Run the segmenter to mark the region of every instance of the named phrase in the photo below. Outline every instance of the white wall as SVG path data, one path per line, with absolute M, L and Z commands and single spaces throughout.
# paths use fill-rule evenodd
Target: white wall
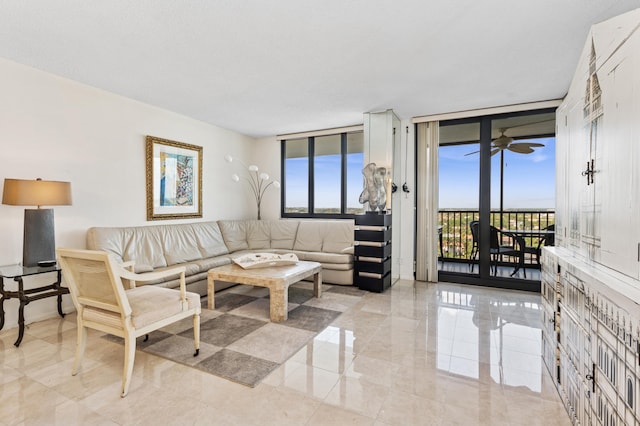
M 280 155 L 281 149 L 281 142 L 276 140 L 275 136 L 273 137 L 259 139 L 253 148 L 253 163 L 259 167 L 260 171 L 269 174 L 270 178 L 282 183 L 281 172 L 281 159 Z M 262 219 L 280 219 L 280 195 L 281 189 L 270 186 L 265 193 L 262 202 Z M 255 218 L 256 210 L 255 205 L 251 205 L 249 209 L 249 214 L 251 218 Z
M 85 247 L 85 232 L 91 226 L 125 226 L 188 222 L 184 220 L 146 222 L 145 184 L 145 136 L 149 135 L 203 146 L 203 218 L 191 221 L 255 217 L 254 209 L 246 184 L 241 187 L 245 197 L 239 197 L 239 184 L 233 184 L 229 176 L 236 170 L 222 158 L 228 153 L 249 163 L 257 153 L 252 149 L 256 141 L 249 137 L 18 64 L 0 58 L 0 179 L 9 178 L 71 181 L 73 206 L 55 206 L 56 242 L 58 247 Z M 0 205 L 0 265 L 18 263 L 22 257 L 23 207 Z M 31 303 L 25 310 L 26 323 L 55 315 L 55 297 Z M 16 327 L 17 323 L 17 300 L 5 301 L 6 328 Z M 279 150 L 269 153 L 269 158 L 276 156 L 278 167 L 271 170 L 279 172 Z M 66 295 L 64 305 L 68 310 L 73 305 Z

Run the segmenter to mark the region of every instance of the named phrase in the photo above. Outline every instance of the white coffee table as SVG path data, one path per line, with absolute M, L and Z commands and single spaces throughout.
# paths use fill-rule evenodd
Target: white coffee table
M 208 271 L 208 298 L 207 303 L 209 309 L 214 309 L 215 305 L 214 282 L 218 280 L 269 288 L 270 293 L 270 318 L 272 322 L 279 322 L 286 321 L 288 317 L 288 286 L 313 275 L 314 291 L 314 297 L 321 297 L 322 280 L 321 275 L 321 264 L 317 262 L 299 261 L 294 265 L 249 269 L 245 269 L 235 264 L 230 264 L 215 268 Z

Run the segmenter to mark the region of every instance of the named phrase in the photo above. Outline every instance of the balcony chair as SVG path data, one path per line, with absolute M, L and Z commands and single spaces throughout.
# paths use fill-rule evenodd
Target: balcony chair
M 526 270 L 524 267 L 524 254 L 523 250 L 524 246 L 521 239 L 505 231 L 502 231 L 492 225 L 490 228 L 490 252 L 492 259 L 494 272 L 494 276 L 497 275 L 498 260 L 504 256 L 518 258 L 518 262 L 516 267 L 511 275 L 512 276 L 522 267 L 525 279 L 526 277 Z M 512 244 L 506 245 L 501 244 L 502 238 L 503 235 L 510 239 Z
M 501 256 L 517 257 L 520 266 L 523 254 L 520 248 L 521 242 L 508 233 L 501 231 L 492 225 L 490 228 L 490 252 L 493 275 L 497 275 L 497 271 L 498 261 Z M 473 273 L 476 258 L 478 257 L 479 243 L 479 221 L 471 221 L 469 224 L 473 240 L 471 253 L 469 259 L 471 271 Z M 514 243 L 511 245 L 504 245 L 500 244 L 501 238 L 501 234 L 506 236 Z M 524 276 L 526 279 L 526 271 L 523 267 Z M 517 266 L 512 275 L 519 269 Z
M 185 267 L 177 267 L 158 272 L 136 274 L 124 268 L 133 266 L 133 262 L 119 264 L 107 252 L 59 248 L 57 252 L 63 275 L 68 286 L 77 312 L 77 339 L 75 359 L 72 370 L 72 375 L 76 375 L 80 367 L 84 352 L 88 327 L 94 329 L 124 338 L 125 353 L 121 392 L 122 398 L 127 395 L 132 375 L 136 345 L 136 338 L 187 317 L 193 317 L 195 357 L 199 352 L 200 315 L 201 307 L 199 294 L 185 291 Z M 180 279 L 180 290 L 148 285 L 137 287 L 135 283 L 165 278 L 169 275 Z M 125 289 L 123 279 L 128 283 L 129 288 Z
M 542 236 L 539 238 L 537 246 L 524 246 L 524 253 L 535 255 L 536 261 L 538 265 L 540 264 L 541 250 L 543 246 L 555 246 L 555 233 L 550 233 L 550 234 Z M 542 230 L 555 232 L 555 225 L 552 224 L 542 229 Z
M 469 225 L 472 237 L 472 247 L 471 252 L 469 257 L 470 269 L 472 274 L 475 266 L 475 261 L 478 256 L 479 231 L 479 221 L 470 221 Z

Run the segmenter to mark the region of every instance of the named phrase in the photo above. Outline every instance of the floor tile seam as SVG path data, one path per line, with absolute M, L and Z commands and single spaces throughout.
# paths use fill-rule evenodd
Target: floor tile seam
M 369 418 L 375 421 L 379 413 L 380 408 L 374 417 L 364 412 L 352 409 L 348 407 L 340 405 L 333 404 L 330 402 L 328 400 L 333 392 L 336 388 L 336 387 L 341 385 L 341 381 L 350 377 L 345 376 L 343 372 L 335 383 L 322 401 L 322 403 L 328 406 L 332 407 L 336 407 L 343 410 Z M 390 389 L 387 387 L 387 393 L 384 398 L 385 399 L 387 398 Z
M 345 373 L 349 366 L 353 365 L 353 358 L 349 363 L 345 363 L 344 368 L 342 368 L 342 371 L 336 371 L 333 369 L 325 368 L 321 366 L 317 365 L 313 365 L 312 367 L 322 370 L 326 372 L 337 374 L 342 378 L 343 376 L 347 377 L 349 376 L 345 376 Z

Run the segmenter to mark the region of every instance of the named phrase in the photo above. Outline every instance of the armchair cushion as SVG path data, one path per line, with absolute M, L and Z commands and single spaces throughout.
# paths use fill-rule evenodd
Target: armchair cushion
M 178 314 L 184 310 L 181 305 L 180 300 L 179 293 L 172 289 L 148 286 L 143 286 L 125 291 L 132 309 L 131 319 L 135 328 L 139 329 L 159 321 L 167 317 Z M 186 309 L 195 309 L 200 306 L 200 295 L 190 292 L 186 292 L 187 305 Z

